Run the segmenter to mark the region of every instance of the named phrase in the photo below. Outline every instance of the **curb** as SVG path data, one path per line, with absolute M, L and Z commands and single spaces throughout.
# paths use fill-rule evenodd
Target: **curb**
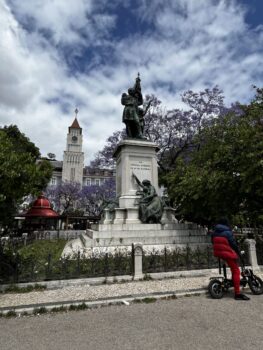
M 207 290 L 203 288 L 198 289 L 180 290 L 172 292 L 171 291 L 163 292 L 156 292 L 148 294 L 128 295 L 121 296 L 104 299 L 100 299 L 92 301 L 84 300 L 72 300 L 57 302 L 53 302 L 37 304 L 24 305 L 5 307 L 0 307 L 0 313 L 3 316 L 8 316 L 8 314 L 12 313 L 11 317 L 12 316 L 16 316 L 20 317 L 24 313 L 27 315 L 33 314 L 38 315 L 42 313 L 60 311 L 71 311 L 69 309 L 72 305 L 77 308 L 78 307 L 83 306 L 82 309 L 96 308 L 115 305 L 130 305 L 130 303 L 153 302 L 157 300 L 161 300 L 176 299 L 182 297 L 198 296 L 201 294 L 206 294 Z M 37 313 L 38 309 L 44 309 L 47 311 Z

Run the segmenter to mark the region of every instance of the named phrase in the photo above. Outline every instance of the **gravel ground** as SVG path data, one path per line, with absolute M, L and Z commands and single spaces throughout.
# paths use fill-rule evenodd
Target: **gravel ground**
M 159 292 L 166 292 L 185 291 L 192 289 L 206 288 L 209 282 L 209 275 L 202 277 L 191 277 L 185 278 L 185 277 L 170 279 L 143 281 L 138 281 L 123 283 L 119 283 L 91 286 L 87 285 L 66 287 L 54 290 L 49 290 L 19 294 L 14 293 L 0 294 L 0 307 L 5 307 L 22 305 L 37 304 L 52 302 L 56 302 L 80 300 L 93 301 L 101 298 L 106 299 L 110 297 L 114 297 L 152 293 Z M 258 273 L 259 277 L 263 278 L 263 273 Z

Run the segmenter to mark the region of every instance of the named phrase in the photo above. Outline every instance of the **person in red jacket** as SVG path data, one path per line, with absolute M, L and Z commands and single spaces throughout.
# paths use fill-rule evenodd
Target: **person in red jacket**
M 219 220 L 217 225 L 216 225 L 212 234 L 212 240 L 214 252 L 214 256 L 222 259 L 226 261 L 231 270 L 232 274 L 233 286 L 234 284 L 235 298 L 237 300 L 250 300 L 246 295 L 240 293 L 240 272 L 238 263 L 238 259 L 240 256 L 240 252 L 238 246 L 231 230 L 227 219 L 223 218 Z

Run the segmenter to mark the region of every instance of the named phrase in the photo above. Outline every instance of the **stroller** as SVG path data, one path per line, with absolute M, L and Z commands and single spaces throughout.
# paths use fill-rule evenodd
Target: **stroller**
M 226 264 L 224 263 L 222 268 L 221 259 L 218 259 L 219 265 L 219 274 L 221 274 L 223 269 L 223 276 L 213 277 L 210 278 L 210 282 L 208 286 L 208 291 L 211 297 L 215 299 L 219 299 L 223 297 L 226 292 L 228 292 L 229 288 L 233 287 L 233 283 L 232 279 L 227 278 Z M 258 295 L 263 294 L 263 281 L 257 276 L 253 272 L 253 270 L 245 267 L 244 258 L 243 260 L 244 251 L 242 251 L 240 260 L 241 264 L 241 275 L 240 284 L 244 289 L 248 285 L 250 289 L 253 294 Z

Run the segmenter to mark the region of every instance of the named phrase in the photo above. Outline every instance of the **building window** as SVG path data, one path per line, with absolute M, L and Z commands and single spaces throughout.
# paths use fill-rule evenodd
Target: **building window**
M 73 182 L 75 181 L 75 168 L 71 168 L 70 175 L 70 181 Z
M 97 186 L 100 186 L 100 181 L 101 180 L 97 179 L 96 178 L 95 183 Z
M 91 180 L 92 179 L 88 178 L 86 184 L 88 185 L 86 186 L 91 186 Z
M 51 181 L 51 185 L 56 185 L 56 178 L 54 177 L 52 177 Z

